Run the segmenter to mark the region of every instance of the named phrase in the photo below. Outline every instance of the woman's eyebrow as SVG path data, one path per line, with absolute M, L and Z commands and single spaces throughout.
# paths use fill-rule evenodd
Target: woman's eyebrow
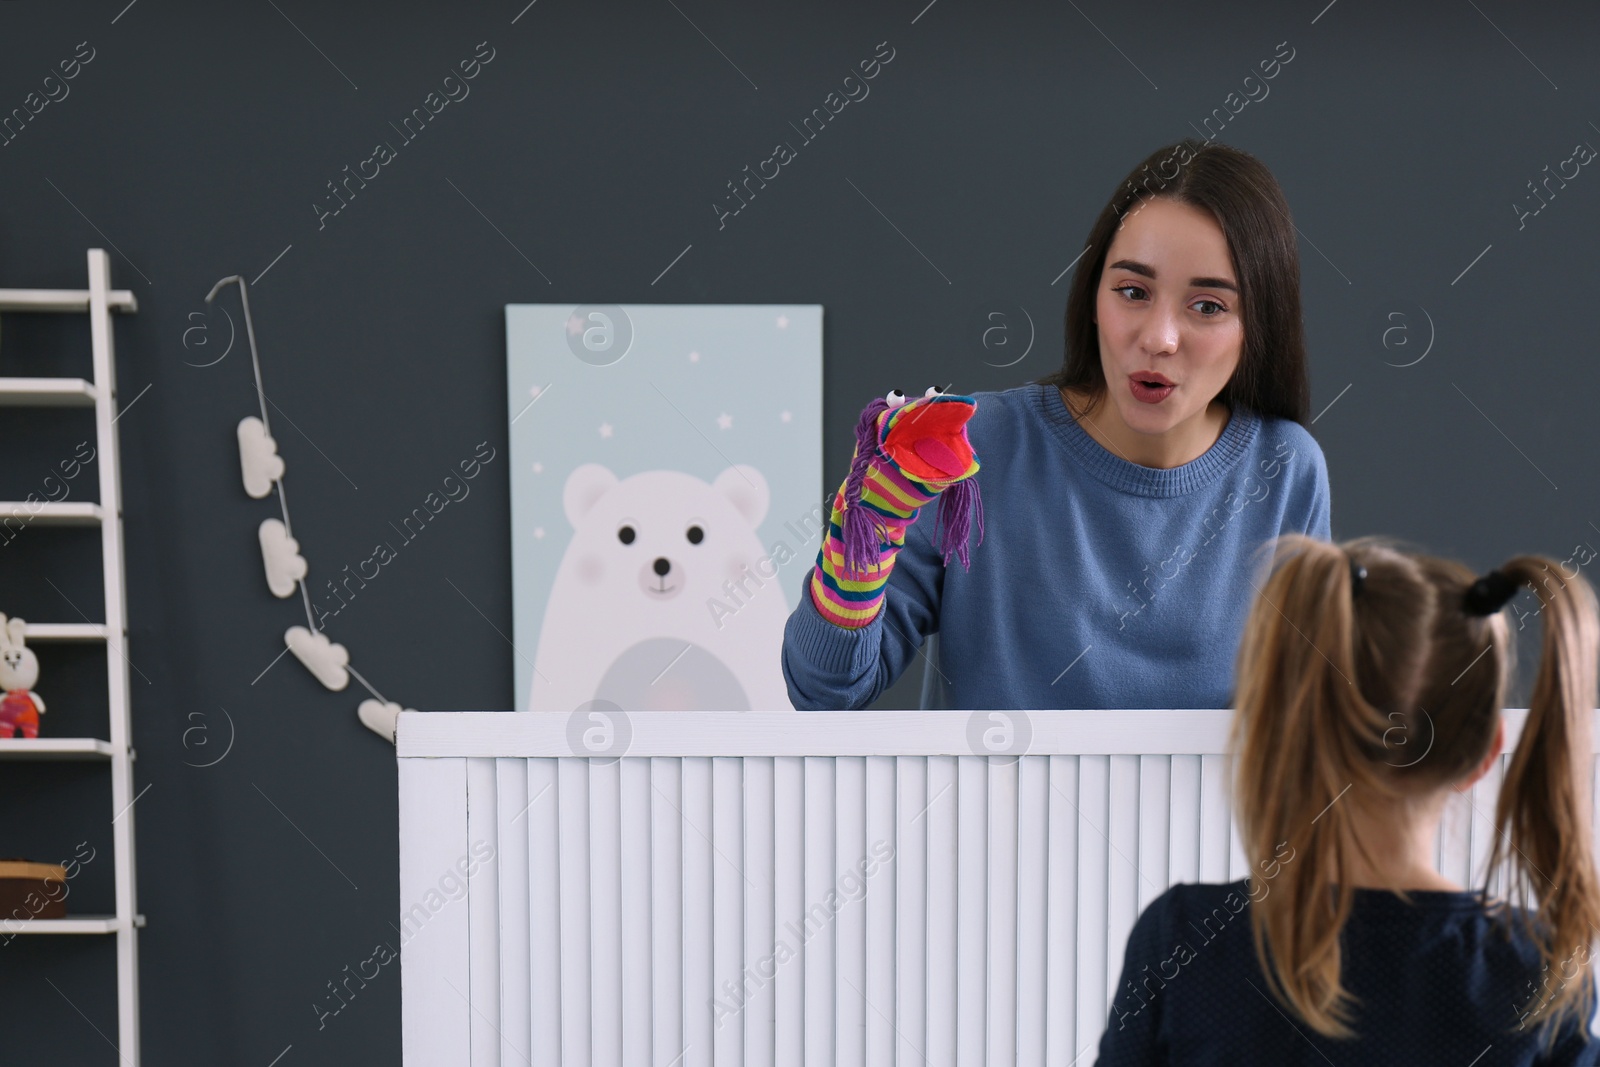
M 1200 288 L 1216 288 L 1229 290 L 1237 294 L 1239 290 L 1232 282 L 1224 278 L 1208 277 L 1198 277 L 1190 279 L 1190 286 Z M 1123 259 L 1109 265 L 1109 269 L 1125 269 L 1152 279 L 1157 277 L 1155 270 L 1147 265 L 1136 261 Z

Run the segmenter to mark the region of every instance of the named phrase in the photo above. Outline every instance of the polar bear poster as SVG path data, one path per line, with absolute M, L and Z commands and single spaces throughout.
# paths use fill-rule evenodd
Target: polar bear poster
M 529 709 L 570 711 L 591 700 L 606 701 L 628 711 L 778 709 L 791 707 L 773 649 L 780 646 L 789 608 L 776 577 L 784 561 L 768 553 L 755 534 L 770 506 L 766 478 L 748 464 L 727 468 L 710 483 L 680 471 L 650 470 L 621 479 L 601 463 L 578 466 L 566 480 L 562 506 L 574 532 L 559 566 L 547 605 L 533 676 Z
M 782 710 L 791 708 L 781 668 L 782 633 L 818 549 L 827 519 L 821 488 L 821 309 L 814 306 L 512 305 L 507 308 L 516 692 L 522 710 L 572 712 L 597 700 L 630 712 L 690 710 Z

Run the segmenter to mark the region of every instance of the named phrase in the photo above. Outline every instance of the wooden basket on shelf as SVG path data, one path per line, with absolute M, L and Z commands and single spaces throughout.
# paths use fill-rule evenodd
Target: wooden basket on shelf
M 0 920 L 54 919 L 66 917 L 65 899 L 66 871 L 63 866 L 15 859 L 0 859 Z

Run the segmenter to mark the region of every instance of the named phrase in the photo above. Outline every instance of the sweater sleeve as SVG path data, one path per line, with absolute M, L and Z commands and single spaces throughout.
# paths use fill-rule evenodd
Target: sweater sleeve
M 1313 537 L 1326 541 L 1331 540 L 1331 500 L 1330 483 L 1325 459 L 1319 447 L 1314 453 L 1314 465 L 1315 481 L 1309 517 L 1304 532 Z
M 1140 983 L 1141 972 L 1148 968 L 1159 972 L 1163 947 L 1173 942 L 1167 935 L 1167 919 L 1175 890 L 1173 886 L 1151 902 L 1136 921 L 1129 935 L 1121 971 L 1106 1028 L 1101 1037 L 1096 1067 L 1167 1067 L 1168 1055 L 1161 1033 L 1162 1001 L 1159 991 L 1152 993 Z
M 786 623 L 782 651 L 782 668 L 791 703 L 797 710 L 854 710 L 868 706 L 893 684 L 918 656 L 925 638 L 937 631 L 944 563 L 929 539 L 932 517 L 908 525 L 904 543 L 888 580 L 880 612 L 868 625 L 858 628 L 839 627 L 823 618 L 810 598 L 809 585 L 811 573 L 808 567 L 801 588 L 800 602 Z

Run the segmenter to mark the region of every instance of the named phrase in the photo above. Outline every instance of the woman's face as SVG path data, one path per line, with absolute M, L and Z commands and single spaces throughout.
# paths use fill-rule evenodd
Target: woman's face
M 1205 425 L 1208 406 L 1228 382 L 1239 361 L 1243 337 L 1238 284 L 1224 234 L 1209 212 L 1160 197 L 1130 211 L 1112 237 L 1096 296 L 1096 318 L 1102 367 L 1115 412 L 1129 429 L 1143 434 L 1165 434 L 1177 428 Z

